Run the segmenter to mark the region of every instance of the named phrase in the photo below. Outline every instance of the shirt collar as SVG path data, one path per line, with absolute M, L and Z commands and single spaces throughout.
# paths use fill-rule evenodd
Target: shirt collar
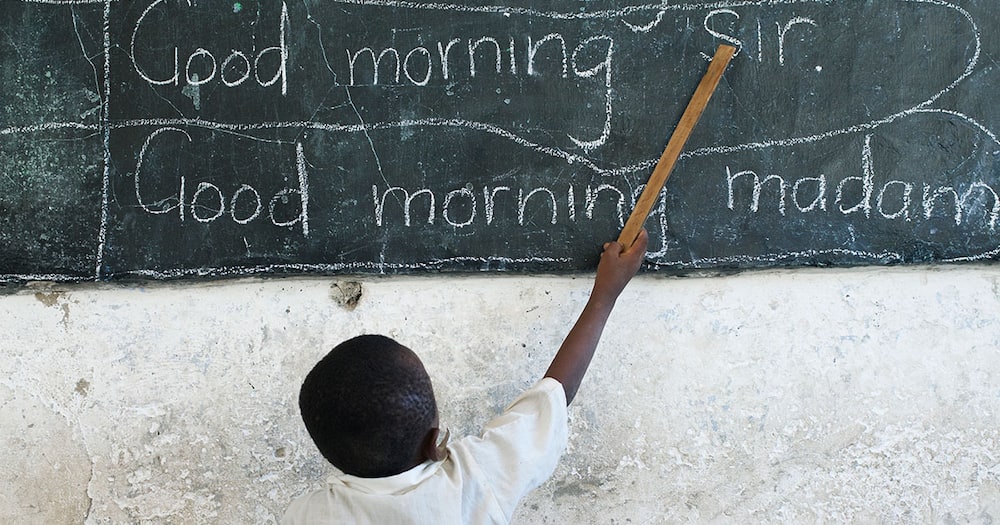
M 351 489 L 370 494 L 392 494 L 405 493 L 436 473 L 441 467 L 445 460 L 437 461 L 429 460 L 411 469 L 392 476 L 376 478 L 366 478 L 345 474 L 339 471 L 329 477 L 327 481 L 330 485 L 341 485 Z

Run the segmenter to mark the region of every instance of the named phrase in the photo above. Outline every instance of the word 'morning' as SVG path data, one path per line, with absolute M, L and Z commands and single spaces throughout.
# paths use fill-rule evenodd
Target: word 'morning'
M 578 208 L 576 189 L 571 183 L 563 190 L 555 190 L 545 187 L 513 189 L 508 186 L 483 186 L 478 193 L 471 184 L 444 193 L 443 200 L 441 194 L 424 187 L 413 191 L 399 186 L 388 187 L 372 186 L 373 211 L 376 225 L 383 226 L 387 221 L 387 216 L 398 217 L 404 226 L 410 227 L 416 222 L 434 223 L 439 220 L 452 227 L 463 228 L 476 224 L 491 225 L 502 215 L 522 226 L 535 223 L 533 217 L 541 215 L 543 223 L 556 224 L 561 220 L 576 221 Z M 633 206 L 641 187 L 630 195 L 609 184 L 602 184 L 595 187 L 588 185 L 583 192 L 583 215 L 589 220 L 593 220 L 596 208 L 611 206 L 612 212 L 619 225 L 623 225 L 626 206 Z M 419 208 L 422 214 L 417 218 L 413 208 Z M 507 212 L 498 215 L 498 205 Z
M 354 51 L 346 49 L 349 85 L 399 85 L 405 77 L 405 83 L 414 86 L 427 86 L 435 76 L 445 81 L 467 74 L 469 78 L 475 78 L 485 70 L 498 74 L 519 75 L 519 43 L 512 35 L 503 42 L 492 36 L 465 39 L 451 38 L 447 42 L 439 41 L 431 49 L 419 44 L 404 53 L 395 47 L 386 47 L 377 52 L 374 48 L 367 46 Z M 565 38 L 560 33 L 551 33 L 537 40 L 526 35 L 523 47 L 523 68 L 527 76 L 542 76 L 539 55 L 544 49 L 546 55 L 554 54 L 557 60 L 555 67 L 558 75 L 564 77 L 592 78 L 603 72 L 605 84 L 610 86 L 614 40 L 608 35 L 592 36 L 581 41 L 570 51 Z M 581 68 L 584 57 L 599 57 L 594 64 Z M 379 76 L 387 67 L 390 74 L 388 80 Z
M 571 51 L 563 34 L 551 33 L 537 39 L 526 36 L 523 45 L 511 35 L 502 45 L 501 40 L 491 36 L 465 39 L 456 38 L 436 42 L 436 46 L 415 45 L 410 50 L 387 47 L 377 51 L 374 47 L 366 46 L 356 50 L 346 49 L 346 74 L 349 86 L 374 85 L 421 87 L 427 86 L 437 79 L 444 84 L 466 75 L 471 79 L 483 76 L 484 70 L 494 77 L 503 74 L 518 76 L 522 68 L 526 76 L 543 77 L 543 71 L 554 71 L 559 78 L 596 79 L 601 80 L 604 94 L 602 131 L 599 137 L 588 140 L 568 136 L 576 145 L 588 151 L 604 145 L 610 136 L 612 112 L 612 63 L 614 52 L 614 39 L 607 35 L 596 35 L 581 40 Z M 519 69 L 520 53 L 523 53 L 522 65 Z

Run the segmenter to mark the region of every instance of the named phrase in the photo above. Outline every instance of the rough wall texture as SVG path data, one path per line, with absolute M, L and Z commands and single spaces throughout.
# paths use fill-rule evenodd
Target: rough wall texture
M 640 275 L 623 296 L 571 413 L 571 447 L 552 480 L 524 501 L 514 523 L 886 522 L 1000 522 L 1000 266 L 757 273 L 728 277 L 672 279 Z M 415 349 L 425 361 L 441 401 L 442 421 L 455 434 L 470 433 L 540 375 L 589 293 L 590 277 L 450 277 L 375 279 L 296 279 L 118 287 L 38 286 L 0 297 L 0 442 L 7 458 L 0 465 L 0 523 L 276 523 L 289 500 L 324 480 L 328 470 L 299 423 L 295 399 L 299 381 L 317 359 L 341 339 L 363 332 L 385 332 Z

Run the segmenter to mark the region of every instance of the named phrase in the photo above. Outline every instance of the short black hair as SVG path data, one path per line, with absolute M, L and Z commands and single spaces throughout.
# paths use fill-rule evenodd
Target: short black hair
M 299 407 L 307 430 L 324 457 L 344 473 L 361 477 L 383 477 L 398 474 L 410 467 L 430 429 L 436 425 L 437 407 L 430 379 L 418 357 L 409 349 L 388 337 L 377 335 L 362 335 L 339 344 L 317 363 L 304 380 L 299 395 Z

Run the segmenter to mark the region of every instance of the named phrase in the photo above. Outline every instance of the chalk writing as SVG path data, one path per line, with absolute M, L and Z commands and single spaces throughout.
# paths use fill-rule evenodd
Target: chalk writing
M 949 216 L 957 227 L 978 214 L 980 223 L 991 231 L 995 230 L 1000 213 L 1000 196 L 992 186 L 980 180 L 973 180 L 963 188 L 948 186 L 932 186 L 924 182 L 919 190 L 920 200 L 914 201 L 915 183 L 899 180 L 887 180 L 879 185 L 875 184 L 875 171 L 872 160 L 871 135 L 865 137 L 862 164 L 863 175 L 843 177 L 832 194 L 828 192 L 828 178 L 826 174 L 799 178 L 792 184 L 781 175 L 770 174 L 763 178 L 751 169 L 734 172 L 726 165 L 727 208 L 735 211 L 737 207 L 735 189 L 742 183 L 750 182 L 752 188 L 749 209 L 753 214 L 760 211 L 761 200 L 765 187 L 772 188 L 770 201 L 780 215 L 785 216 L 788 202 L 800 213 L 828 212 L 827 202 L 832 199 L 835 205 L 829 210 L 846 215 L 861 213 L 867 219 L 878 217 L 883 219 L 911 221 L 943 215 Z M 848 192 L 858 196 L 849 198 Z
M 177 44 L 165 53 L 166 59 L 155 60 L 158 66 L 167 70 L 157 74 L 152 72 L 155 66 L 144 63 L 144 49 L 157 49 L 161 47 L 139 37 L 156 31 L 151 29 L 147 31 L 147 17 L 158 8 L 162 8 L 166 0 L 155 0 L 140 15 L 131 34 L 130 53 L 133 69 L 140 78 L 151 85 L 180 85 L 182 81 L 188 86 L 199 86 L 218 80 L 225 86 L 231 88 L 239 86 L 252 77 L 260 87 L 268 87 L 280 83 L 282 96 L 287 94 L 287 72 L 288 52 L 286 33 L 289 23 L 287 5 L 283 3 L 278 27 L 279 45 L 267 47 L 252 56 L 252 61 L 244 51 L 232 50 L 219 62 L 215 52 L 199 47 L 192 51 L 185 60 L 181 61 Z M 275 66 L 271 68 L 272 73 L 265 72 L 262 79 L 262 62 L 267 63 L 273 54 Z M 189 0 L 186 7 L 193 8 Z
M 441 218 L 448 226 L 463 228 L 472 225 L 478 221 L 486 225 L 494 224 L 497 214 L 496 207 L 498 203 L 509 205 L 515 212 L 507 215 L 516 218 L 516 225 L 525 226 L 529 203 L 537 209 L 549 212 L 542 215 L 549 224 L 556 224 L 560 220 L 575 222 L 577 218 L 576 195 L 578 190 L 571 184 L 565 190 L 542 187 L 533 188 L 527 191 L 523 187 L 513 192 L 510 186 L 482 186 L 481 197 L 468 186 L 448 191 L 441 206 Z M 372 185 L 373 217 L 376 225 L 383 226 L 386 222 L 386 200 L 394 195 L 402 213 L 402 224 L 407 227 L 412 226 L 415 221 L 411 212 L 416 200 L 425 211 L 426 223 L 433 224 L 437 218 L 437 203 L 441 201 L 439 193 L 427 188 L 412 190 L 396 186 L 388 188 Z M 610 184 L 601 184 L 595 187 L 588 186 L 583 189 L 584 199 L 584 212 L 581 216 L 594 221 L 597 206 L 606 200 L 613 203 L 611 216 L 615 217 L 619 227 L 623 226 L 626 201 L 633 207 L 637 196 L 635 192 L 628 193 Z M 453 201 L 466 209 L 466 216 L 460 221 L 452 220 L 451 216 L 455 214 L 449 206 Z
M 647 256 L 654 267 L 764 266 L 785 261 L 908 261 L 909 255 L 853 242 L 880 223 L 913 230 L 913 243 L 943 243 L 928 233 L 975 237 L 958 252 L 936 251 L 933 260 L 995 259 L 1000 251 L 996 228 L 1000 215 L 1000 122 L 983 89 L 994 70 L 982 60 L 985 46 L 996 54 L 1000 38 L 984 20 L 996 15 L 994 7 L 943 0 L 877 0 L 860 5 L 814 0 L 728 0 L 701 3 L 628 5 L 610 9 L 538 8 L 392 0 L 342 0 L 218 5 L 181 0 L 147 0 L 129 8 L 113 0 L 20 0 L 27 10 L 93 9 L 100 19 L 102 64 L 86 56 L 97 77 L 91 91 L 100 95 L 100 118 L 0 122 L 0 138 L 99 136 L 103 160 L 93 279 L 122 275 L 164 277 L 286 271 L 397 271 L 457 268 L 587 267 L 578 256 L 559 249 L 587 230 L 620 228 L 662 146 L 648 137 L 667 133 L 674 117 L 663 109 L 686 97 L 695 74 L 718 42 L 739 48 L 709 123 L 680 160 L 706 170 L 699 183 L 681 181 L 675 191 L 692 202 L 673 202 L 669 185 L 649 222 L 656 242 Z M 120 244 L 143 243 L 157 228 L 178 232 L 171 249 L 196 249 L 194 239 L 211 238 L 214 251 L 245 254 L 245 265 L 228 255 L 224 265 L 207 256 L 150 262 Z M 755 224 L 781 224 L 827 224 L 829 238 L 753 248 L 731 240 L 755 236 Z M 898 138 L 915 121 L 926 134 L 949 134 L 937 149 L 912 147 Z M 337 241 L 348 230 L 363 231 L 375 249 L 356 256 Z M 522 237 L 503 251 L 481 238 L 498 227 Z M 441 239 L 414 256 L 402 250 L 416 234 Z M 62 279 L 59 273 L 1 273 L 0 280 Z M 716 220 L 709 249 L 694 241 L 704 220 Z M 889 55 L 926 56 L 928 76 Z M 883 136 L 901 142 L 876 155 L 872 141 Z M 819 150 L 825 162 L 799 161 Z M 949 27 L 949 39 L 937 38 L 939 25 Z M 730 244 L 746 253 L 718 254 Z M 455 244 L 454 252 L 436 253 L 437 246 Z
M 704 19 L 703 25 L 706 31 L 721 40 L 729 43 L 737 48 L 737 54 L 743 50 L 746 45 L 744 41 L 737 37 L 728 33 L 715 30 L 713 23 L 716 16 L 727 16 L 737 19 L 742 18 L 738 12 L 728 8 L 712 10 Z M 802 25 L 818 26 L 816 21 L 806 17 L 796 16 L 789 19 L 783 24 L 776 22 L 776 38 L 777 60 L 782 66 L 785 62 L 785 50 L 788 34 L 795 26 Z M 765 46 L 761 20 L 757 18 L 756 22 L 757 62 L 764 61 Z
M 269 198 L 262 200 L 261 195 L 253 186 L 243 183 L 228 197 L 219 186 L 211 182 L 201 181 L 192 192 L 187 183 L 188 176 L 180 176 L 176 184 L 176 191 L 166 195 L 159 194 L 154 196 L 143 190 L 145 177 L 144 164 L 151 148 L 159 137 L 165 134 L 178 134 L 183 136 L 188 143 L 192 142 L 190 134 L 180 128 L 162 127 L 150 134 L 144 142 L 138 156 L 135 174 L 133 178 L 135 201 L 148 214 L 161 215 L 174 211 L 182 223 L 189 217 L 200 223 L 210 223 L 227 214 L 236 224 L 248 225 L 260 216 L 265 207 L 266 200 L 267 217 L 272 225 L 282 227 L 300 224 L 303 235 L 308 236 L 308 178 L 301 144 L 296 144 L 298 184 L 297 188 L 282 188 Z

